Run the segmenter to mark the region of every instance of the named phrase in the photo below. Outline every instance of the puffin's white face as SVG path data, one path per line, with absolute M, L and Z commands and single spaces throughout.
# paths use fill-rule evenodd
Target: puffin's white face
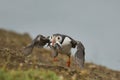
M 62 38 L 61 36 L 50 36 L 50 39 L 49 37 L 51 44 L 50 45 L 54 47 L 56 46 L 56 44 L 60 46 L 61 48 L 61 44 Z

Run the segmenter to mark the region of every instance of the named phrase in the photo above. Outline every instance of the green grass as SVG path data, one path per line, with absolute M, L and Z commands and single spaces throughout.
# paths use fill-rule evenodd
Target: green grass
M 11 70 L 7 71 L 7 70 L 0 69 L 0 80 L 59 80 L 58 76 L 53 72 L 49 70 L 43 70 L 41 69 L 42 70 L 36 69 L 31 69 L 26 71 L 20 70 Z

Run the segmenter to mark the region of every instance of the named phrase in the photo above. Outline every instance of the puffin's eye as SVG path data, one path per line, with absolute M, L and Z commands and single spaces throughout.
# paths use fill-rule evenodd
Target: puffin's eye
M 61 37 L 58 37 L 58 41 L 60 38 Z
M 59 36 L 55 38 L 57 39 L 56 40 L 60 42 L 61 42 L 62 38 L 63 37 Z

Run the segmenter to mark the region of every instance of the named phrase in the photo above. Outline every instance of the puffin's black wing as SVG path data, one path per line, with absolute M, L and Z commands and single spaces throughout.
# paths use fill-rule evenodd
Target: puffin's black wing
M 34 39 L 33 40 L 30 45 L 29 45 L 23 49 L 23 53 L 26 55 L 28 55 L 32 52 L 33 48 L 37 46 L 38 47 L 42 47 L 48 43 L 49 43 L 49 38 L 47 38 L 42 35 L 39 35 Z
M 80 41 L 76 41 L 77 50 L 74 56 L 75 56 L 75 60 L 78 66 L 79 64 L 80 68 L 83 68 L 84 67 L 85 57 L 85 49 L 83 45 Z

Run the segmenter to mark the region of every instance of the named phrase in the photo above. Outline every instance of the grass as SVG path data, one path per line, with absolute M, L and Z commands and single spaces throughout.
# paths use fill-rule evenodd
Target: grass
M 11 70 L 7 71 L 9 70 L 0 69 L 0 80 L 60 80 L 58 76 L 52 71 L 48 70 L 43 70 L 41 69 L 42 70 L 36 69 L 30 69 L 25 71 L 21 70 Z

